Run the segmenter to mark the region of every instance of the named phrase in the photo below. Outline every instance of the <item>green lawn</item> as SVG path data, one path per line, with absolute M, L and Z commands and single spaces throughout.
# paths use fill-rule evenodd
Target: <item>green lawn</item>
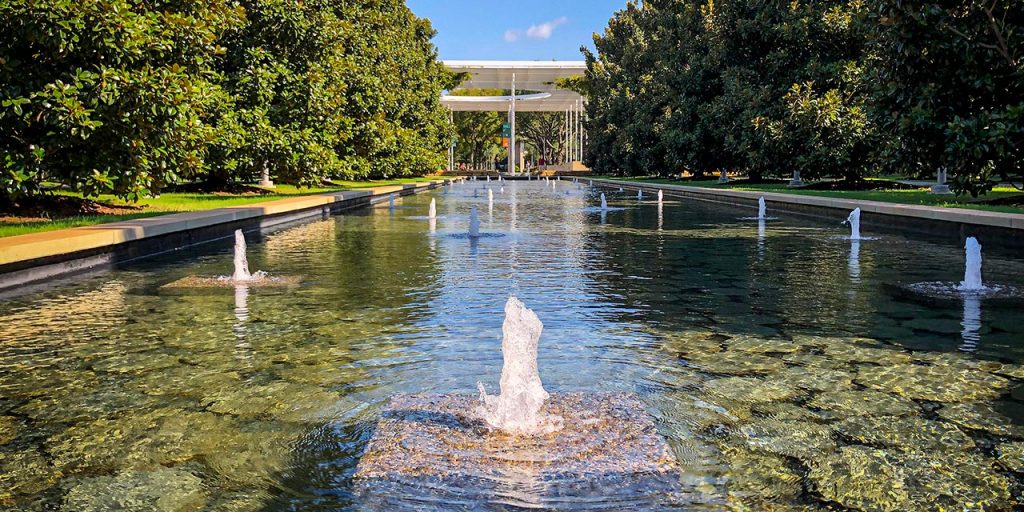
M 252 204 L 299 196 L 400 184 L 414 183 L 436 179 L 435 177 L 422 177 L 375 181 L 332 181 L 335 186 L 329 187 L 299 188 L 289 185 L 278 185 L 272 194 L 262 195 L 246 195 L 191 193 L 165 193 L 156 198 L 141 199 L 138 203 L 128 203 L 111 196 L 101 196 L 95 200 L 118 206 L 142 207 L 138 211 L 121 215 L 97 215 L 25 222 L 0 223 L 0 237 L 10 236 L 135 219 L 173 213 L 207 210 L 211 209 Z
M 841 198 L 855 200 L 862 200 L 956 208 L 1008 213 L 1024 213 L 1024 207 L 987 205 L 981 202 L 985 200 L 1017 195 L 1024 195 L 1021 191 L 1011 187 L 998 187 L 988 194 L 977 199 L 966 196 L 947 196 L 930 194 L 927 189 L 868 191 L 825 191 L 790 189 L 784 184 L 744 185 L 731 186 L 718 183 L 717 179 L 702 181 L 684 181 L 661 178 L 635 178 L 603 177 L 601 178 L 631 182 L 680 185 L 718 189 L 771 192 Z

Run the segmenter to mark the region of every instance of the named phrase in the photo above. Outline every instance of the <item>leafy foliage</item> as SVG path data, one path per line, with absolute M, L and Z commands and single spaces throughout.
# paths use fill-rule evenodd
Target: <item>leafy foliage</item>
M 940 169 L 948 169 L 954 189 L 976 195 L 990 190 L 996 177 L 1006 180 L 1019 179 L 1024 166 L 1024 4 L 1014 0 L 975 0 L 928 2 L 907 2 L 895 0 L 878 0 L 873 47 L 877 57 L 873 80 L 878 122 L 891 136 L 881 152 L 881 158 L 885 165 L 896 170 L 921 176 L 930 176 Z
M 999 0 L 916 2 L 896 0 L 754 1 L 750 0 L 650 0 L 630 3 L 614 15 L 604 33 L 595 37 L 596 54 L 582 49 L 588 68 L 585 78 L 564 84 L 588 96 L 589 131 L 588 164 L 600 172 L 628 175 L 675 174 L 686 170 L 699 175 L 724 170 L 747 172 L 752 178 L 782 177 L 797 169 L 805 177 L 861 179 L 881 169 L 923 176 L 948 168 L 956 189 L 976 194 L 990 188 L 994 177 L 1019 180 L 1024 142 L 1024 66 L 1020 63 L 1024 50 L 1024 3 Z
M 401 0 L 360 0 L 351 2 L 263 0 L 143 1 L 135 0 L 9 0 L 0 4 L 0 140 L 0 195 L 11 197 L 37 193 L 50 181 L 89 195 L 109 193 L 131 199 L 154 193 L 170 183 L 203 179 L 215 183 L 254 178 L 267 166 L 279 181 L 310 186 L 327 177 L 376 178 L 423 174 L 442 168 L 451 129 L 438 95 L 459 80 L 438 62 L 429 22 L 415 17 Z

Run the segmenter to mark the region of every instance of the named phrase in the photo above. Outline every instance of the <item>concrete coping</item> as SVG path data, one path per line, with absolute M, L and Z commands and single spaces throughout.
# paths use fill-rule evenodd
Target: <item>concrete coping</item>
M 433 187 L 446 181 L 442 179 L 423 182 L 285 198 L 259 203 L 199 211 L 169 214 L 146 218 L 13 236 L 0 238 L 0 266 L 15 263 L 111 247 L 130 242 L 232 222 L 299 211 L 368 197 L 372 198 Z
M 953 208 L 903 204 L 864 200 L 834 198 L 830 197 L 769 192 L 711 189 L 681 185 L 646 183 L 594 178 L 592 182 L 602 184 L 634 189 L 646 189 L 684 192 L 690 194 L 755 201 L 762 196 L 768 202 L 803 205 L 844 210 L 859 208 L 864 212 L 966 224 L 1024 230 L 1024 214 L 1017 214 Z

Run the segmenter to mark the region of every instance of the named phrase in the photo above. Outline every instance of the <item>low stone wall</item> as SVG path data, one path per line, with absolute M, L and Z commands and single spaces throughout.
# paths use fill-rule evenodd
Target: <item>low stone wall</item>
M 668 195 L 748 207 L 756 210 L 759 197 L 764 197 L 770 211 L 805 215 L 842 222 L 854 208 L 861 208 L 863 229 L 883 233 L 897 233 L 914 232 L 935 241 L 961 243 L 968 236 L 978 237 L 986 245 L 986 249 L 1003 249 L 1015 252 L 1024 249 L 1024 214 L 1013 214 L 954 208 L 937 207 L 770 192 L 713 189 L 680 185 L 643 183 L 605 179 L 592 179 L 595 185 L 650 191 L 662 190 Z
M 256 231 L 311 218 L 326 217 L 344 210 L 365 206 L 384 200 L 391 194 L 408 195 L 441 186 L 446 180 L 435 180 L 429 182 L 288 198 L 256 204 L 203 211 L 164 215 L 156 217 L 0 238 L 0 291 L 71 274 L 111 266 L 132 260 L 177 250 L 229 237 L 237 229 Z

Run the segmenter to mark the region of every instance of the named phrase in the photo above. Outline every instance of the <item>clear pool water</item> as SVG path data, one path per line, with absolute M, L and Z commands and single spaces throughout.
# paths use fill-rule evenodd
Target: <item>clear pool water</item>
M 594 212 L 601 191 L 562 182 L 555 193 L 537 182 L 506 182 L 489 209 L 482 181 L 402 199 L 394 211 L 379 207 L 249 237 L 250 269 L 303 278 L 299 287 L 170 291 L 160 287 L 185 276 L 231 274 L 231 240 L 40 288 L 0 300 L 0 506 L 15 510 L 360 510 L 374 506 L 352 486 L 355 467 L 387 399 L 401 393 L 474 393 L 479 380 L 495 391 L 500 373 L 502 309 L 509 293 L 519 296 L 545 323 L 539 359 L 544 386 L 551 392 L 631 392 L 640 397 L 685 471 L 679 490 L 690 508 L 713 510 L 854 510 L 1013 509 L 1020 494 L 1024 455 L 1024 417 L 1018 388 L 1024 375 L 1024 319 L 1018 301 L 931 300 L 905 290 L 912 282 L 961 280 L 963 248 L 888 234 L 852 247 L 840 225 L 780 213 L 760 231 L 750 209 L 669 197 L 660 209 L 653 195 L 640 204 L 633 193 L 605 189 L 613 212 Z M 989 282 L 1024 288 L 1021 259 L 989 250 L 984 273 Z M 546 504 L 523 495 L 483 497 L 458 508 L 503 510 Z M 448 510 L 453 502 L 411 494 L 388 507 Z M 464 237 L 471 205 L 479 208 L 486 236 L 474 242 Z M 628 506 L 562 496 L 558 509 Z M 442 217 L 433 224 L 421 218 L 434 197 Z M 632 509 L 662 508 L 657 501 L 637 501 Z

